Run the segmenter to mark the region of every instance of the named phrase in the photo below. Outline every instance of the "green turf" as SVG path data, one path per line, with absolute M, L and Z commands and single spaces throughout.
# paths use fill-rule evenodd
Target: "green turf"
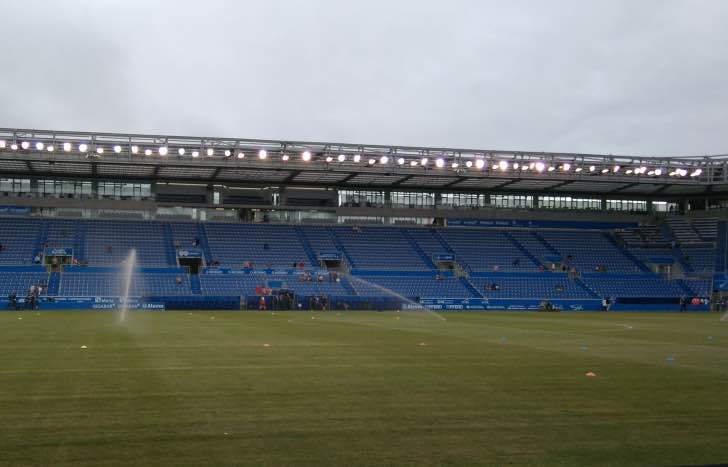
M 122 326 L 111 313 L 79 312 L 48 312 L 40 313 L 0 313 L 0 465 L 105 466 L 344 465 L 349 467 L 374 465 L 451 466 L 526 464 L 551 465 L 671 465 L 728 462 L 728 322 L 719 322 L 718 314 L 462 313 L 447 314 L 447 323 L 428 313 L 315 313 L 294 313 L 196 312 L 133 313 Z M 594 370 L 596 379 L 584 376 Z

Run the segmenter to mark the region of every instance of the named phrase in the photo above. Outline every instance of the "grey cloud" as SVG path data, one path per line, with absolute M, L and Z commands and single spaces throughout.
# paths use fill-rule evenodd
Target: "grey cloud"
M 6 66 L 0 76 L 0 126 L 201 134 L 281 139 L 303 139 L 398 144 L 655 155 L 693 155 L 728 152 L 724 128 L 728 115 L 728 53 L 728 3 L 720 1 L 526 1 L 504 2 L 458 1 L 244 1 L 76 1 L 57 2 L 4 1 L 4 17 L 11 18 L 0 31 Z

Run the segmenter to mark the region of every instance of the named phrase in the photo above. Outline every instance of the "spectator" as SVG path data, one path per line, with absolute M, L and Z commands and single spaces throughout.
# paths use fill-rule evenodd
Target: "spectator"
M 545 268 L 543 264 L 540 264 L 538 268 L 539 272 L 545 272 Z
M 557 284 L 555 287 L 555 292 L 561 294 L 564 292 L 564 286 L 560 284 Z
M 498 266 L 497 264 L 493 266 L 493 272 L 498 272 L 499 270 L 499 264 Z
M 17 296 L 15 292 L 11 292 L 8 297 L 9 304 L 9 308 L 12 310 L 16 310 L 17 308 Z
M 555 272 L 556 270 L 556 264 L 552 262 L 550 266 L 550 268 L 551 272 Z
M 107 244 L 105 250 L 106 248 L 106 253 L 108 254 L 112 253 L 113 248 L 111 244 Z
M 181 285 L 182 283 L 182 278 L 180 276 L 176 276 L 175 281 L 177 285 Z
M 40 253 L 39 253 L 35 255 L 34 259 L 34 263 L 36 264 L 40 264 L 41 262 L 41 258 Z
M 194 237 L 192 244 L 193 247 L 196 247 L 200 245 L 200 241 L 198 237 Z
M 435 277 L 436 281 L 441 281 L 443 280 L 443 276 L 438 272 Z

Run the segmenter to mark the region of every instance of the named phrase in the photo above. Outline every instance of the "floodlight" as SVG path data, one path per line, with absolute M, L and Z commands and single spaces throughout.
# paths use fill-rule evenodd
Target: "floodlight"
M 152 150 L 147 148 L 146 150 L 145 148 L 144 154 L 147 156 L 151 156 L 152 154 Z
M 372 158 L 371 157 L 368 161 L 369 166 L 370 165 L 374 165 L 376 162 L 376 160 Z
M 338 161 L 340 162 L 344 162 L 346 160 L 346 156 L 343 154 L 339 154 L 337 158 Z
M 621 167 L 619 165 L 615 165 L 613 168 L 613 172 L 616 173 L 620 171 Z
M 281 158 L 283 162 L 284 161 L 285 162 L 289 160 L 289 155 L 287 154 L 283 154 Z
M 311 160 L 311 153 L 308 151 L 304 151 L 301 156 L 303 161 L 307 162 Z
M 412 160 L 411 162 L 410 160 L 410 166 L 412 166 L 413 167 L 418 165 L 418 162 L 416 160 Z
M 47 151 L 49 152 L 53 152 L 55 149 L 53 145 L 48 145 L 46 148 Z
M 589 170 L 590 172 L 594 172 L 596 169 L 597 168 L 593 165 L 591 165 L 590 167 L 589 165 Z
M 265 149 L 261 149 L 258 154 L 259 159 L 264 160 L 267 158 L 267 152 Z
M 654 175 L 659 176 L 661 176 L 663 171 L 661 170 L 663 169 L 657 168 L 656 170 L 655 168 Z
M 113 149 L 115 153 L 119 154 L 122 150 L 121 146 L 119 145 L 115 145 Z
M 554 166 L 549 166 L 547 170 L 549 171 L 547 172 L 552 172 L 556 169 L 555 168 Z
M 702 174 L 702 170 L 703 169 L 699 168 L 695 170 L 689 175 L 692 177 L 697 177 L 701 175 Z
M 198 158 L 199 156 L 199 151 L 195 150 L 193 150 L 192 153 L 192 157 L 194 158 Z
M 100 155 L 104 153 L 104 148 L 101 146 L 100 146 L 96 148 L 96 153 Z
M 498 166 L 501 171 L 505 171 L 508 169 L 509 165 L 508 161 L 502 160 L 498 163 Z
M 359 163 L 361 159 L 361 155 L 357 154 L 355 156 L 354 154 L 353 160 L 355 163 Z
M 603 168 L 605 169 L 602 169 L 601 173 L 604 174 L 609 172 L 609 169 L 607 168 Z
M 12 143 L 11 146 L 11 150 L 16 151 L 18 149 L 18 145 L 16 143 Z
M 401 157 L 397 159 L 398 166 L 399 165 L 403 165 L 405 163 L 405 159 Z
M 485 165 L 485 161 L 482 159 L 478 159 L 475 161 L 475 165 L 476 169 L 483 169 Z
M 422 158 L 420 162 L 421 165 L 426 166 L 428 162 L 428 159 L 426 158 Z
M 228 149 L 227 148 L 224 152 L 224 156 L 226 157 L 230 157 L 232 154 L 232 152 Z
M 518 170 L 520 166 L 519 163 L 518 164 L 517 162 L 513 164 L 513 168 L 514 170 Z
M 471 168 L 473 166 L 473 162 L 471 160 L 467 160 L 465 164 L 467 168 Z
M 451 166 L 453 169 L 457 169 L 459 167 L 459 163 L 457 162 L 452 162 Z
M 26 150 L 30 147 L 30 143 L 26 141 L 23 141 L 21 144 L 21 148 L 24 150 Z
M 185 153 L 185 149 L 183 148 L 178 148 L 178 152 L 177 150 L 179 156 L 183 156 Z
M 576 173 L 580 173 L 583 169 L 580 167 L 576 167 L 575 170 Z
M 543 172 L 545 168 L 545 164 L 542 162 L 536 162 L 535 165 L 535 169 L 539 172 Z
M 137 154 L 139 151 L 139 147 L 137 145 L 133 145 L 132 147 L 131 145 L 131 153 L 133 154 Z
M 0 148 L 4 149 L 6 146 L 6 141 L 4 140 L 0 140 Z
M 445 162 L 443 158 L 437 158 L 436 161 L 436 165 L 439 169 L 440 168 L 444 167 Z
M 44 143 L 40 142 L 37 142 L 35 145 L 36 150 L 41 151 L 44 149 Z
M 566 172 L 570 171 L 571 167 L 570 163 L 565 163 L 562 165 L 562 169 L 565 173 Z
M 389 159 L 388 160 L 388 156 L 381 156 L 380 160 L 380 164 L 384 165 L 388 163 Z

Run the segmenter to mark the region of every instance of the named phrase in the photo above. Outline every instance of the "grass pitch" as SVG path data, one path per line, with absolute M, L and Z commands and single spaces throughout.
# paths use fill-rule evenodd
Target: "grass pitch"
M 0 313 L 0 465 L 25 466 L 214 466 L 237 465 L 272 466 L 384 465 L 447 466 L 529 464 L 546 465 L 674 465 L 728 462 L 728 322 L 719 322 L 718 314 L 480 313 L 449 313 L 446 323 L 427 313 L 237 313 L 178 312 L 132 313 L 122 325 L 112 313 L 70 312 L 12 313 Z

